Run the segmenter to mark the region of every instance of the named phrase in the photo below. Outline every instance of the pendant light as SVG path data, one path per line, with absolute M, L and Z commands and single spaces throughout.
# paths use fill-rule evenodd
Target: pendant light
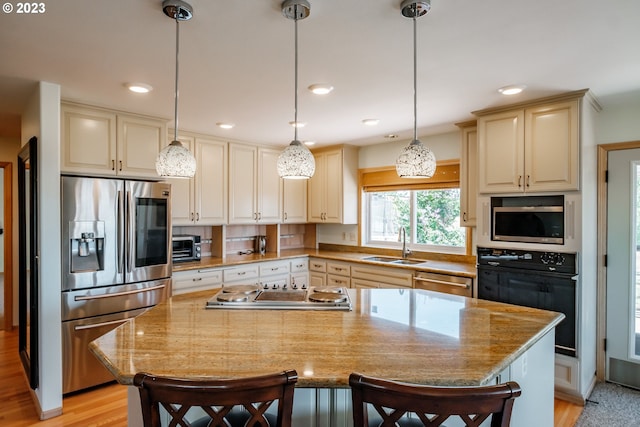
M 192 7 L 186 2 L 179 0 L 166 0 L 162 3 L 164 14 L 176 21 L 176 48 L 175 91 L 174 140 L 158 154 L 156 161 L 156 170 L 159 176 L 167 178 L 193 178 L 196 168 L 196 161 L 193 155 L 178 139 L 178 101 L 179 93 L 178 88 L 179 66 L 179 22 L 191 19 L 193 15 Z
M 413 140 L 403 151 L 398 157 L 396 161 L 396 169 L 398 176 L 405 178 L 431 178 L 435 172 L 436 166 L 436 158 L 432 151 L 418 140 L 417 135 L 417 53 L 416 22 L 417 18 L 428 13 L 431 7 L 430 0 L 404 0 L 401 4 L 402 15 L 413 19 L 413 38 L 414 50 L 413 54 L 414 68 L 414 119 Z
M 280 177 L 288 179 L 307 179 L 313 176 L 315 169 L 315 159 L 309 149 L 298 140 L 298 117 L 297 113 L 298 107 L 298 20 L 306 18 L 310 13 L 310 3 L 306 0 L 285 0 L 282 4 L 282 13 L 286 18 L 294 20 L 295 28 L 295 58 L 294 97 L 295 101 L 294 106 L 294 140 L 285 149 L 280 155 L 277 162 L 277 170 Z

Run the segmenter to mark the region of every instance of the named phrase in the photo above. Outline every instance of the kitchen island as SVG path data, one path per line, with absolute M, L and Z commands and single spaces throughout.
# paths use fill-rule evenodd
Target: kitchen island
M 159 375 L 189 378 L 236 378 L 295 369 L 299 376 L 294 404 L 294 425 L 338 426 L 351 424 L 348 376 L 353 372 L 413 383 L 454 386 L 482 385 L 513 380 L 519 383 L 524 391 L 514 407 L 512 426 L 553 426 L 554 362 L 554 328 L 565 316 L 557 313 L 415 289 L 349 289 L 353 306 L 352 311 L 216 309 L 206 309 L 205 304 L 213 293 L 209 291 L 176 296 L 106 334 L 90 344 L 92 350 L 121 384 L 131 385 L 134 374 L 143 371 Z M 130 388 L 129 426 L 139 426 L 136 388 Z

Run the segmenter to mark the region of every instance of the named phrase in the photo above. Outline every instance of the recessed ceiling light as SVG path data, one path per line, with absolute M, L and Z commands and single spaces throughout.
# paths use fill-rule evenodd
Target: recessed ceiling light
M 398 138 L 398 135 L 396 134 L 388 134 L 383 136 L 385 137 L 383 138 L 390 139 L 394 139 Z
M 498 89 L 498 92 L 504 95 L 515 95 L 520 93 L 527 87 L 524 85 L 511 85 L 509 86 L 505 86 Z
M 319 95 L 324 95 L 328 94 L 334 89 L 332 85 L 326 84 L 313 84 L 308 87 L 308 89 L 313 93 Z
M 302 122 L 300 122 L 290 121 L 289 124 L 293 127 L 300 128 L 305 127 L 306 123 Z
M 232 123 L 221 122 L 217 122 L 216 125 L 217 126 L 223 129 L 231 129 L 236 125 Z
M 303 143 L 308 146 L 312 146 L 316 144 L 316 142 L 314 141 L 304 141 Z
M 126 87 L 131 91 L 137 93 L 147 93 L 151 91 L 152 89 L 153 88 L 149 85 L 142 83 L 126 83 L 125 86 Z
M 378 124 L 379 122 L 379 120 L 378 119 L 374 119 L 370 118 L 371 119 L 366 119 L 362 120 L 362 123 L 365 125 L 370 126 L 374 126 Z

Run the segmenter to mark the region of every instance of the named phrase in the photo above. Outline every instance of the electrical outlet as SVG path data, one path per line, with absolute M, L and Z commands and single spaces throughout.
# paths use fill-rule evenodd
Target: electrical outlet
M 349 235 L 350 241 L 356 241 L 356 233 L 352 232 Z

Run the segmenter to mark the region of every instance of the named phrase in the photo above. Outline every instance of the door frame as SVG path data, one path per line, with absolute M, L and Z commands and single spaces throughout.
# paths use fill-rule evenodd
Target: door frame
M 598 381 L 605 381 L 606 365 L 606 354 L 605 350 L 606 328 L 606 306 L 607 272 L 605 263 L 605 259 L 607 252 L 607 242 L 608 238 L 607 227 L 607 209 L 608 191 L 606 177 L 609 151 L 640 148 L 640 141 L 630 141 L 624 142 L 598 145 L 597 161 L 598 165 L 597 190 L 598 194 L 597 233 L 598 233 L 597 246 L 598 271 L 597 276 L 597 308 L 596 355 L 596 376 Z
M 0 162 L 0 166 L 4 171 L 3 175 L 4 179 L 4 201 L 4 210 L 3 214 L 4 228 L 4 233 L 3 235 L 4 243 L 4 331 L 11 331 L 13 328 L 13 202 L 13 164 L 10 162 Z

